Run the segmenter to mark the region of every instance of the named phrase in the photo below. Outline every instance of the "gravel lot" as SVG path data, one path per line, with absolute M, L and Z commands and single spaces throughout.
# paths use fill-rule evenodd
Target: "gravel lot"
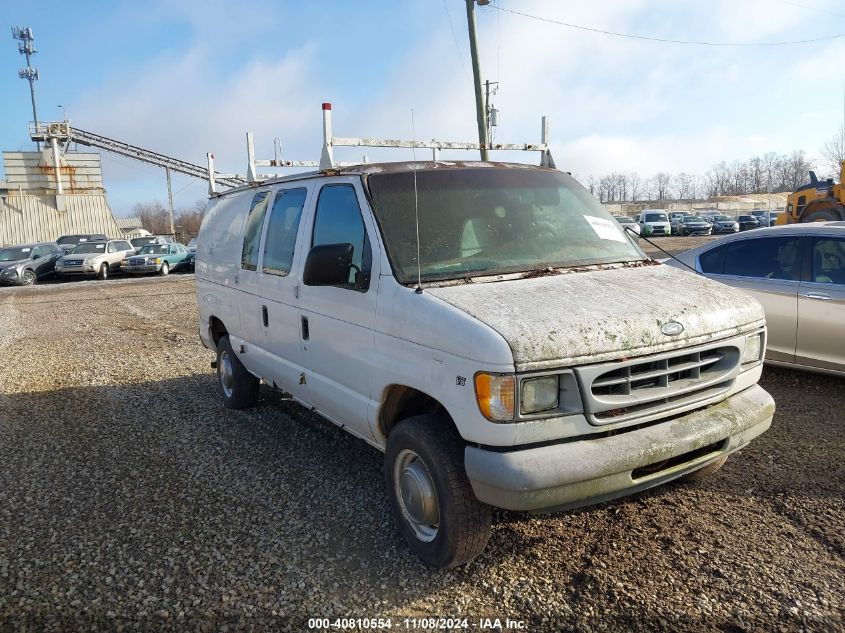
M 86 630 L 305 630 L 308 617 L 393 617 L 395 630 L 405 630 L 403 618 L 429 616 L 496 617 L 522 620 L 527 631 L 676 630 L 845 630 L 845 448 L 845 390 L 841 379 L 767 368 L 762 382 L 779 404 L 773 428 L 704 483 L 672 485 L 613 503 L 543 518 L 498 511 L 488 551 L 468 566 L 444 572 L 427 569 L 406 549 L 388 513 L 379 452 L 264 387 L 260 407 L 243 413 L 224 410 L 216 396 L 210 362 L 214 356 L 198 343 L 193 276 L 0 289 L 0 630 L 51 631 Z

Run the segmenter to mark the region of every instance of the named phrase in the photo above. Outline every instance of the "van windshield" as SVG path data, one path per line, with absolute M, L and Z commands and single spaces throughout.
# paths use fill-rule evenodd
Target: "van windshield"
M 625 234 L 602 205 L 571 177 L 561 172 L 524 168 L 483 167 L 458 169 L 424 168 L 417 170 L 417 194 L 419 214 L 419 246 L 421 276 L 424 282 L 527 271 L 551 267 L 555 268 L 646 260 L 646 256 Z M 388 255 L 399 283 L 413 283 L 417 277 L 417 249 L 415 213 L 414 171 L 369 174 L 367 181 L 375 214 L 381 228 Z
M 647 213 L 645 215 L 644 222 L 664 222 L 668 221 L 666 213 Z

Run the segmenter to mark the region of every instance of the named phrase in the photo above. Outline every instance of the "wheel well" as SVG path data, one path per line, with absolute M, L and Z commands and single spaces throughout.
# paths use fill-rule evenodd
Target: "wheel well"
M 229 334 L 223 322 L 216 317 L 211 317 L 209 324 L 209 331 L 212 339 L 215 345 L 216 346 L 219 341 L 224 335 Z
M 379 412 L 379 427 L 384 437 L 388 436 L 392 429 L 402 420 L 412 416 L 430 413 L 440 413 L 454 425 L 444 406 L 434 398 L 416 389 L 402 385 L 393 385 L 388 387 Z

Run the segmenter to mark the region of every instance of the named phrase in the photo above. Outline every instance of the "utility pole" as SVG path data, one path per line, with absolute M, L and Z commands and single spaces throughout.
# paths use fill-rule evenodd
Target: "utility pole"
M 493 107 L 490 100 L 491 94 L 495 95 L 498 89 L 498 82 L 492 82 L 488 80 L 484 81 L 485 90 L 485 98 L 486 108 L 485 108 L 487 128 L 487 140 L 489 145 L 492 145 L 493 141 L 493 128 L 498 125 L 498 110 Z
M 488 129 L 486 107 L 482 90 L 480 65 L 477 44 L 475 14 L 474 7 L 476 0 L 466 0 L 466 6 L 470 48 L 474 80 L 474 85 L 476 101 L 477 119 L 481 160 L 489 161 L 488 146 L 489 148 L 487 129 Z M 477 0 L 480 6 L 488 5 L 490 0 Z
M 38 123 L 34 86 L 34 82 L 39 79 L 39 74 L 37 68 L 31 68 L 31 56 L 37 52 L 34 43 L 34 36 L 31 27 L 12 27 L 12 34 L 13 38 L 19 41 L 18 49 L 20 54 L 25 56 L 26 60 L 26 67 L 19 70 L 18 74 L 21 79 L 27 79 L 29 82 L 34 123 L 37 129 Z M 40 152 L 40 142 L 36 141 L 37 148 Z
M 165 167 L 168 195 L 168 208 L 169 212 L 170 234 L 175 236 L 174 218 L 173 197 L 172 191 L 171 172 L 170 167 Z

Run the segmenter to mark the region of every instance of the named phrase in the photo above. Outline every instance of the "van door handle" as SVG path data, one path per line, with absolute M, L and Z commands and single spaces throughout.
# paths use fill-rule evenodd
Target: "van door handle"
M 806 298 L 810 299 L 826 301 L 830 301 L 831 297 L 828 294 L 810 292 L 803 295 Z
M 262 305 L 262 315 L 263 325 L 268 328 L 269 323 L 268 310 L 266 305 Z
M 307 317 L 302 317 L 301 321 L 302 331 L 302 336 L 303 340 L 309 340 L 309 326 Z

